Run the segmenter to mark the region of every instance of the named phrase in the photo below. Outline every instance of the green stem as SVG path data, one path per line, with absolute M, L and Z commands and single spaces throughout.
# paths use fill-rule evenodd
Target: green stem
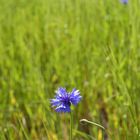
M 94 125 L 98 127 L 102 130 L 102 139 L 104 140 L 104 134 L 105 128 L 101 125 L 91 121 L 85 119 L 81 119 L 80 122 L 83 123 L 88 123 Z
M 71 110 L 70 117 L 70 140 L 72 140 L 72 134 L 73 122 L 73 117 L 72 112 Z
M 105 128 L 101 125 L 91 121 L 89 121 L 85 119 L 81 119 L 80 121 L 81 123 L 84 122 L 94 125 L 102 129 L 103 130 L 105 130 Z
M 104 140 L 104 129 L 102 129 L 102 136 L 103 140 Z

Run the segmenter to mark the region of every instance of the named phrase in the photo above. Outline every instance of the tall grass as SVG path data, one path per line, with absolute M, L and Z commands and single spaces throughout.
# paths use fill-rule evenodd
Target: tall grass
M 104 138 L 114 140 L 140 140 L 140 98 L 139 94 L 140 90 L 140 41 L 140 12 L 139 8 L 140 4 L 139 0 L 129 1 L 128 5 L 124 5 L 118 1 L 107 0 L 105 1 L 89 0 L 33 0 L 29 1 L 25 0 L 0 0 L 0 140 L 42 140 L 46 139 L 51 140 L 67 140 L 69 136 L 68 124 L 69 119 L 69 115 L 57 114 L 51 109 L 49 99 L 53 97 L 55 89 L 60 85 L 70 89 L 74 87 L 80 89 L 83 99 L 74 112 L 74 140 L 80 140 L 101 139 L 101 134 L 100 130 L 92 126 L 82 125 L 79 122 L 80 119 L 87 119 L 98 123 L 104 126 L 106 130 Z

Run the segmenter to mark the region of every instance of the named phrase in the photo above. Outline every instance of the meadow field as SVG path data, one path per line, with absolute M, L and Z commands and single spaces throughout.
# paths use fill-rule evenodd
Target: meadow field
M 58 87 L 65 87 L 69 92 L 74 88 L 79 89 L 82 96 L 82 100 L 73 110 L 73 140 L 140 140 L 140 0 L 129 0 L 127 4 L 120 3 L 120 0 L 29 0 L 0 0 L 0 140 L 69 140 L 70 120 L 70 113 L 56 113 L 50 104 L 50 99 L 54 97 L 55 91 Z M 101 129 L 93 125 L 80 123 L 80 119 L 86 119 L 98 123 L 106 128 L 103 134 Z

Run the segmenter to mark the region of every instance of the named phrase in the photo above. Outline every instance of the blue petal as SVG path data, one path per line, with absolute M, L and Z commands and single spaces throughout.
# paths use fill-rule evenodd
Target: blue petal
M 59 99 L 51 99 L 50 101 L 52 106 L 57 106 L 61 104 L 59 103 L 61 103 Z
M 73 90 L 70 95 L 70 101 L 73 105 L 77 105 L 80 101 L 82 99 L 82 95 L 81 97 L 80 94 L 79 90 L 73 89 Z
M 120 1 L 124 4 L 127 4 L 128 2 L 128 0 L 122 0 Z
M 67 92 L 65 88 L 59 87 L 61 88 L 58 88 L 57 92 L 56 90 L 56 98 L 58 98 L 58 99 L 66 96 L 67 94 Z
M 58 112 L 62 112 L 66 113 L 67 112 L 71 112 L 70 107 L 71 106 L 66 106 L 62 104 L 56 108 L 55 111 Z

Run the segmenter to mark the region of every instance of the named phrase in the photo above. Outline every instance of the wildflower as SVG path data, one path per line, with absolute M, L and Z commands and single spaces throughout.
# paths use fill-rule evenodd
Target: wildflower
M 128 0 L 122 0 L 120 1 L 124 4 L 127 4 L 128 2 Z
M 77 91 L 75 88 L 71 91 L 73 92 L 68 93 L 65 88 L 60 87 L 56 92 L 55 98 L 53 99 L 51 99 L 51 103 L 52 107 L 56 107 L 55 110 L 57 112 L 65 112 L 63 113 L 67 112 L 71 112 L 70 105 L 71 107 L 71 103 L 72 104 L 76 106 L 80 101 L 82 97 L 81 95 L 80 97 L 80 93 L 78 89 Z

